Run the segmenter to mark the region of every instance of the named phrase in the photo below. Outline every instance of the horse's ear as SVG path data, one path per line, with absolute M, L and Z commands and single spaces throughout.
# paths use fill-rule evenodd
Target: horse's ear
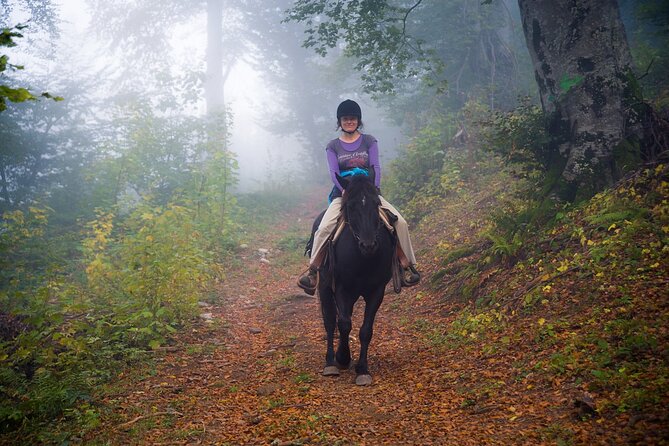
M 349 184 L 349 180 L 346 178 L 341 176 L 337 173 L 335 173 L 336 177 L 336 178 L 343 189 L 345 189 L 347 188 Z

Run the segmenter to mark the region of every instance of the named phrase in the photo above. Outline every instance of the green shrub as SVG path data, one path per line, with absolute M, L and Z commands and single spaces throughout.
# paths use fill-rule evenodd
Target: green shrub
M 104 214 L 90 224 L 91 233 L 85 244 L 88 252 L 87 279 L 94 299 L 100 306 L 105 305 L 113 310 L 112 324 L 126 327 L 125 333 L 126 341 L 133 345 L 156 347 L 165 342 L 165 337 L 175 331 L 176 327 L 195 315 L 198 300 L 202 297 L 210 276 L 208 271 L 212 263 L 206 252 L 201 249 L 202 239 L 194 224 L 192 211 L 184 207 L 172 205 L 167 207 L 140 206 L 129 218 L 118 231 L 114 233 L 113 214 Z

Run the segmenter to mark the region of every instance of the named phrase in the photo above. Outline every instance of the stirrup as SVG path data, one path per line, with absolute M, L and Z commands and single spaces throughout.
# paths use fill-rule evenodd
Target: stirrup
M 407 269 L 403 269 L 401 276 L 402 286 L 405 287 L 411 287 L 416 285 L 420 282 L 421 276 L 419 272 L 415 268 L 412 264 Z M 410 279 L 412 276 L 415 280 L 407 280 L 406 274 L 407 270 L 410 271 Z
M 311 287 L 301 282 L 302 277 L 307 277 L 311 276 L 310 272 L 311 272 L 309 268 L 307 271 L 307 275 L 303 274 L 298 279 L 297 283 L 298 287 L 299 287 L 304 290 L 305 293 L 312 296 L 315 294 L 318 284 L 318 272 L 316 271 L 314 272 L 315 278 L 315 283 L 313 287 Z

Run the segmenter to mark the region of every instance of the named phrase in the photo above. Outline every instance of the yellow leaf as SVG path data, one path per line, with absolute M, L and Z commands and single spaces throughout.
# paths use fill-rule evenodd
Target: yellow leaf
M 540 318 L 538 321 L 539 326 L 543 326 L 545 323 L 546 322 L 544 318 Z
M 610 230 L 617 228 L 617 225 L 614 223 L 612 224 L 608 227 L 608 231 L 612 231 Z
M 548 274 L 544 274 L 546 275 L 541 276 L 540 280 L 543 282 L 548 281 L 550 279 L 550 275 Z

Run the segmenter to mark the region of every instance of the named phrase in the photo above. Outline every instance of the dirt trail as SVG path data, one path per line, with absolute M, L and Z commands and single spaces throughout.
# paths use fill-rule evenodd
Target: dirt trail
M 296 277 L 306 260 L 285 260 L 290 255 L 272 250 L 274 243 L 287 228 L 281 228 L 274 234 L 259 234 L 247 249 L 241 266 L 221 284 L 219 302 L 202 309 L 212 315 L 212 322 L 202 321 L 192 332 L 181 335 L 178 345 L 159 353 L 155 369 L 123 380 L 117 393 L 106 398 L 105 404 L 114 409 L 103 422 L 103 427 L 90 435 L 90 441 L 108 441 L 113 444 L 222 444 L 239 445 L 282 444 L 445 444 L 454 427 L 450 413 L 456 403 L 446 385 L 437 393 L 432 383 L 444 379 L 444 372 L 425 362 L 430 355 L 399 320 L 403 315 L 392 313 L 389 308 L 399 308 L 406 295 L 389 294 L 377 318 L 369 359 L 374 385 L 364 388 L 354 386 L 355 372 L 351 369 L 334 378 L 321 376 L 325 342 L 318 298 L 307 296 L 295 286 Z M 362 299 L 356 306 L 353 318 L 354 328 L 351 344 L 354 357 L 358 349 L 357 334 L 365 307 Z M 287 226 L 298 225 L 305 234 L 315 212 L 303 209 L 298 223 L 293 213 Z M 259 248 L 270 248 L 269 263 L 260 262 Z
M 512 348 L 503 358 L 496 354 L 482 354 L 479 349 L 439 350 L 424 340 L 425 327 L 445 318 L 436 307 L 416 295 L 421 289 L 404 290 L 401 295 L 387 294 L 376 321 L 369 359 L 374 385 L 358 388 L 352 368 L 335 378 L 321 376 L 325 350 L 324 332 L 318 299 L 301 293 L 294 283 L 306 260 L 273 249 L 280 236 L 296 225 L 305 233 L 316 210 L 306 208 L 285 218 L 288 223 L 273 234 L 258 234 L 245 252 L 243 263 L 222 282 L 217 302 L 202 310 L 212 314 L 212 322 L 201 321 L 192 332 L 181 334 L 177 345 L 157 355 L 155 368 L 134 376 L 122 377 L 118 391 L 104 399 L 110 410 L 99 429 L 89 434 L 86 442 L 108 444 L 333 445 L 420 445 L 545 444 L 555 443 L 561 432 L 549 432 L 555 421 L 571 418 L 568 399 L 542 382 L 533 383 L 530 375 L 519 380 L 508 366 L 515 354 Z M 604 444 L 606 425 L 588 424 L 582 432 L 569 432 L 571 439 Z M 361 299 L 353 314 L 352 350 L 355 359 L 358 350 L 357 335 L 365 305 Z M 260 262 L 259 247 L 272 249 L 266 262 Z
M 442 373 L 436 369 L 416 375 L 415 362 L 421 354 L 420 345 L 409 333 L 404 332 L 395 318 L 382 310 L 377 320 L 369 363 L 376 383 L 365 389 L 354 385 L 354 370 L 344 371 L 339 378 L 321 377 L 324 354 L 323 330 L 318 299 L 295 291 L 293 274 L 226 298 L 224 304 L 209 308 L 216 322 L 209 327 L 204 323 L 190 334 L 175 351 L 166 352 L 154 374 L 136 384 L 135 389 L 115 400 L 119 417 L 114 444 L 400 444 L 445 444 L 452 427 L 448 414 L 454 405 L 446 387 L 443 394 L 436 394 L 426 380 L 439 380 Z M 360 302 L 354 314 L 354 327 L 359 327 L 364 303 Z M 353 335 L 352 350 L 357 351 L 357 339 Z M 263 263 L 259 270 L 273 268 Z M 391 306 L 394 295 L 387 298 Z

